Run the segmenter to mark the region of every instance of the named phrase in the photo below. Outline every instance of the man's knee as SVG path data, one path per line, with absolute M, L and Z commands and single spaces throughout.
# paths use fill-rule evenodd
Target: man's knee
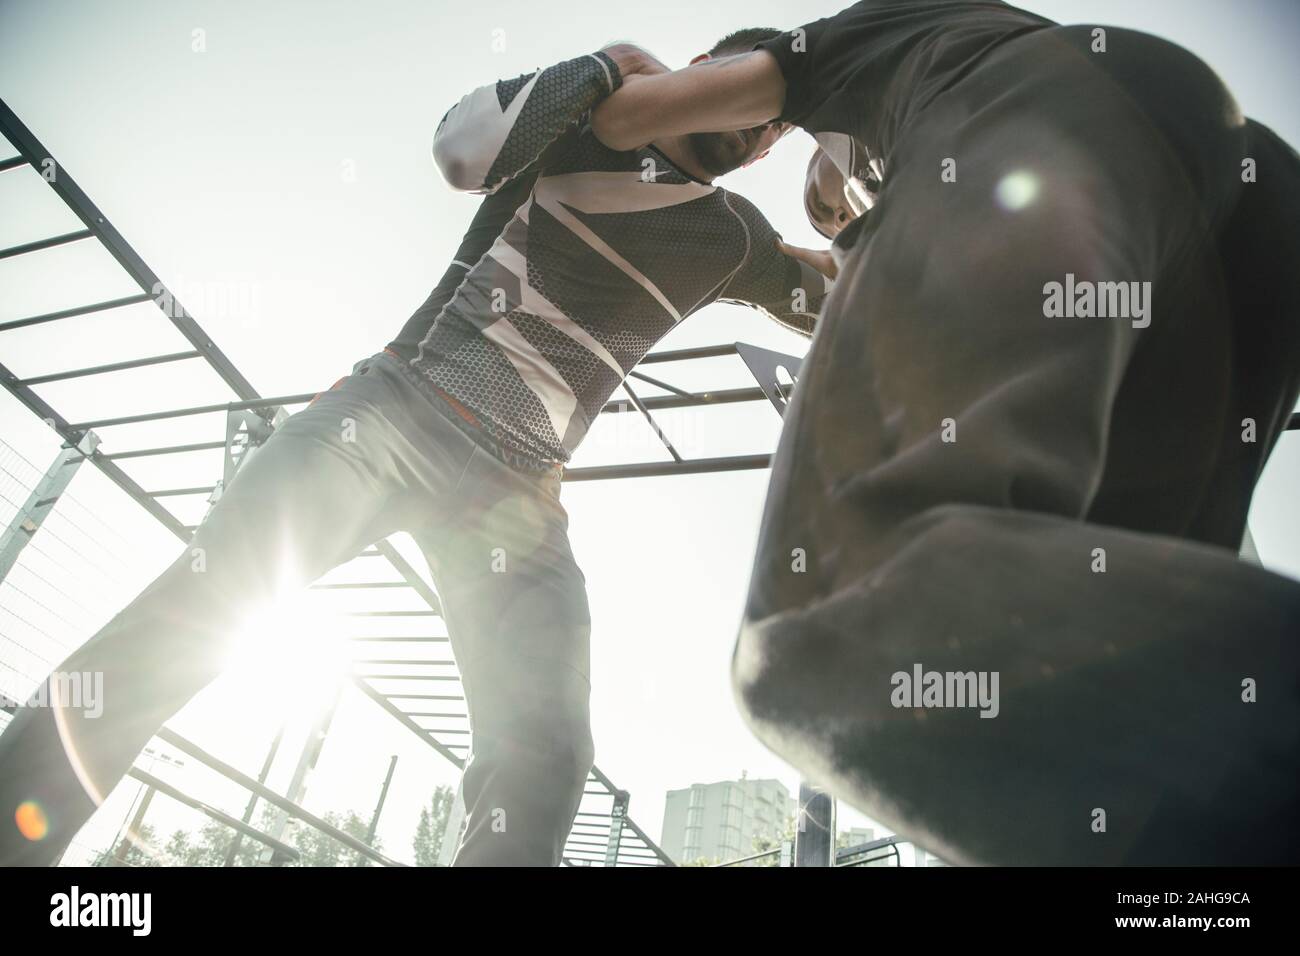
M 487 674 L 476 669 L 472 683 L 473 719 L 475 760 L 509 766 L 508 772 L 534 775 L 533 783 L 558 793 L 580 788 L 594 761 L 594 745 L 590 723 L 590 686 L 586 678 L 571 667 L 558 663 L 552 666 L 543 661 L 521 661 Z
M 876 564 L 854 577 L 831 581 L 809 591 L 817 596 L 760 619 L 747 615 L 738 637 L 731 669 L 732 690 L 743 716 L 752 726 L 819 720 L 829 715 L 886 722 L 892 716 L 887 683 L 901 656 L 921 651 L 907 645 L 929 626 L 940 567 L 975 559 L 989 526 L 989 509 L 947 503 L 924 511 L 898 525 Z M 771 606 L 751 594 L 750 607 Z M 885 693 L 871 692 L 878 683 Z

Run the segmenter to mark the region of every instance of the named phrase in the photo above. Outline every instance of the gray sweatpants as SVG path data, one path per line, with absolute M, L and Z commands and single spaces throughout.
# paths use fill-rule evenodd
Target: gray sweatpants
M 1106 53 L 1093 52 L 1089 28 L 1042 30 L 1002 46 L 912 122 L 889 161 L 883 190 L 846 257 L 801 373 L 776 459 L 733 676 L 745 716 L 761 738 L 812 778 L 955 863 L 1293 863 L 1300 858 L 1300 584 L 1237 560 L 1253 488 L 1300 389 L 1300 159 L 1264 126 L 1243 120 L 1217 78 L 1189 53 L 1151 37 L 1110 28 Z M 1051 313 L 1051 283 L 1149 282 L 1151 311 L 1107 316 Z M 978 708 L 949 674 L 999 679 L 997 705 Z M 923 699 L 916 668 L 944 677 L 940 692 Z
M 594 756 L 589 724 L 589 617 L 584 580 L 570 549 L 557 469 L 536 477 L 511 468 L 483 449 L 419 393 L 392 356 L 382 353 L 355 365 L 352 374 L 283 424 L 238 474 L 180 557 L 105 627 L 62 663 L 55 673 L 103 672 L 103 714 L 94 719 L 67 708 L 24 707 L 0 736 L 0 865 L 47 864 L 62 850 L 164 722 L 216 677 L 232 631 L 248 609 L 285 586 L 304 586 L 379 539 L 400 530 L 411 533 L 431 566 L 467 695 L 473 750 L 462 781 L 468 826 L 455 865 L 558 865 Z M 38 804 L 49 823 L 49 835 L 33 842 L 14 827 L 17 807 Z

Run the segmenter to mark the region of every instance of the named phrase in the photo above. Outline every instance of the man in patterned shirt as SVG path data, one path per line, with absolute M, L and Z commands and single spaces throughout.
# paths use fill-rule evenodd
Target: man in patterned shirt
M 663 69 L 642 51 L 622 44 L 468 94 L 443 120 L 435 137 L 434 158 L 454 187 L 488 193 L 443 281 L 391 344 L 287 421 L 241 469 L 179 559 L 112 621 L 66 660 L 57 672 L 103 672 L 103 714 L 92 721 L 71 708 L 22 708 L 0 739 L 0 865 L 49 864 L 67 844 L 161 725 L 218 674 L 223 649 L 252 603 L 273 598 L 284 585 L 303 586 L 373 542 L 399 530 L 409 532 L 429 561 L 464 684 L 473 742 L 462 785 L 468 819 L 455 865 L 558 864 L 594 758 L 589 717 L 589 618 L 584 578 L 571 553 L 559 490 L 563 465 L 625 374 L 678 322 L 715 300 L 749 304 L 807 335 L 829 285 L 819 273 L 784 251 L 775 232 L 751 203 L 711 184 L 714 177 L 762 156 L 786 129 L 779 123 L 734 133 L 668 137 L 631 152 L 610 151 L 593 138 L 585 118 L 595 104 L 637 74 Z M 748 29 L 725 39 L 711 54 L 745 50 L 777 31 Z

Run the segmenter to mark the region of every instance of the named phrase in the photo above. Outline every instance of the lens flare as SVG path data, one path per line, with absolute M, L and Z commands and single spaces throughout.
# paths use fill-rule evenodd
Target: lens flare
M 41 806 L 34 801 L 26 801 L 19 805 L 15 813 L 15 822 L 19 831 L 27 840 L 35 842 L 43 839 L 48 835 L 49 829 L 47 816 Z
M 1013 212 L 1019 211 L 1035 201 L 1039 191 L 1039 179 L 1033 174 L 1026 171 L 1014 171 L 1003 177 L 996 186 L 996 200 L 1005 210 Z

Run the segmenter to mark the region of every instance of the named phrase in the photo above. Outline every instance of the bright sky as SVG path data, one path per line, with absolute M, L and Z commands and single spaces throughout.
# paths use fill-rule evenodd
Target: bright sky
M 625 39 L 637 41 L 674 67 L 741 25 L 788 28 L 840 9 L 839 0 L 632 4 L 538 3 L 282 2 L 8 0 L 0 9 L 0 92 L 259 390 L 268 395 L 317 391 L 383 346 L 425 297 L 453 253 L 478 200 L 447 189 L 429 159 L 436 121 L 463 92 Z M 564 492 L 575 552 L 588 580 L 593 616 L 593 709 L 598 765 L 632 795 L 631 814 L 657 840 L 665 790 L 736 776 L 778 777 L 795 793 L 798 775 L 754 740 L 736 715 L 726 675 L 768 475 L 750 473 L 568 485 Z M 1163 35 L 1193 49 L 1222 74 L 1247 112 L 1298 144 L 1300 6 L 1286 0 L 1037 1 L 1021 5 L 1063 22 L 1108 22 Z M 392 753 L 401 758 L 379 835 L 397 858 L 408 859 L 417 813 L 435 784 L 454 782 L 453 768 L 374 706 L 347 692 L 305 803 L 316 812 L 352 809 L 368 817 Z M 43 576 L 87 605 L 74 611 L 48 598 L 65 622 L 45 627 L 71 643 L 124 603 L 178 552 L 175 540 L 88 466 L 72 485 L 76 519 L 63 535 L 90 534 L 103 548 L 82 544 Z M 184 348 L 151 304 L 3 334 L 0 360 L 24 376 Z M 172 724 L 223 758 L 255 775 L 286 699 L 283 686 L 236 667 Z M 0 262 L 0 321 L 137 291 L 95 249 L 83 244 Z M 186 364 L 43 388 L 42 395 L 73 421 L 227 399 L 216 379 Z M 1260 485 L 1251 524 L 1265 564 L 1300 578 L 1300 435 L 1284 438 Z M 663 425 L 687 457 L 763 452 L 774 448 L 780 422 L 769 405 L 755 404 L 665 416 Z M 721 182 L 754 200 L 789 241 L 823 246 L 803 217 L 799 189 L 812 140 L 798 133 L 762 162 Z M 0 247 L 73 228 L 56 197 L 26 170 L 0 174 Z M 715 304 L 672 333 L 660 348 L 745 341 L 798 355 L 805 343 L 749 310 Z M 665 458 L 650 432 L 608 419 L 598 425 L 573 464 Z M 57 440 L 6 394 L 0 398 L 0 437 L 42 470 L 57 452 Z M 102 432 L 108 449 L 220 438 L 220 416 Z M 211 483 L 220 472 L 218 455 L 131 467 L 146 489 Z M 1 640 L 0 691 L 40 676 L 55 648 L 32 635 L 22 649 Z M 244 796 L 192 763 L 158 773 L 238 814 Z M 687 368 L 668 379 L 687 388 L 748 385 L 738 359 Z M 86 833 L 91 845 L 102 846 L 124 817 L 137 788 L 127 784 Z M 201 824 L 195 815 L 158 800 L 150 817 L 162 830 Z M 13 639 L 25 624 L 0 613 L 0 632 Z M 202 514 L 202 498 L 177 509 L 191 522 Z M 841 826 L 863 825 L 863 817 L 842 807 Z

